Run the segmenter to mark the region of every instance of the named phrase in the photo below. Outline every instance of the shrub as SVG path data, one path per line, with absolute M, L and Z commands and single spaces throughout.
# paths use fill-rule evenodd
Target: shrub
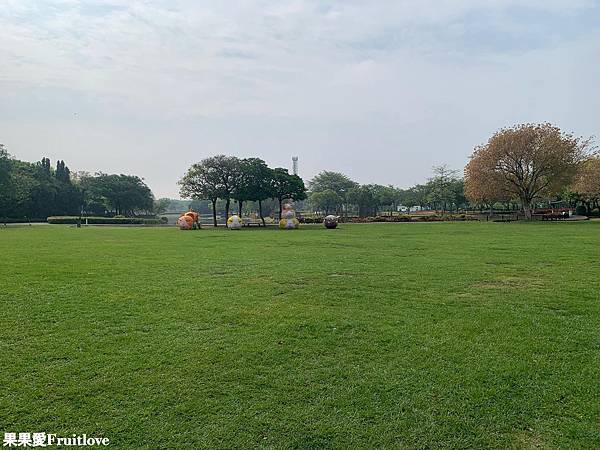
M 576 208 L 576 215 L 580 215 L 584 216 L 587 215 L 587 208 L 583 205 L 578 205 Z
M 47 221 L 45 219 L 35 218 L 30 219 L 28 218 L 0 218 L 0 224 L 4 224 L 4 223 L 8 224 L 17 223 L 42 223 Z
M 119 217 L 107 218 L 109 217 L 82 217 L 82 223 L 95 224 L 125 224 L 129 225 L 133 224 L 142 225 L 155 225 L 163 223 L 161 219 L 151 219 Z M 47 222 L 51 224 L 77 224 L 79 217 L 75 216 L 53 216 L 47 218 Z

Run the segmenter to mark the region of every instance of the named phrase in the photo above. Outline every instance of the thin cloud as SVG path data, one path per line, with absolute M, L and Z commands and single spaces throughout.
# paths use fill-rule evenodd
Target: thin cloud
M 323 168 L 345 171 L 360 181 L 406 185 L 425 179 L 432 163 L 449 162 L 460 169 L 472 147 L 500 126 L 524 120 L 552 120 L 580 134 L 596 134 L 591 118 L 599 100 L 594 80 L 600 45 L 598 30 L 600 15 L 597 2 L 581 0 L 518 0 L 322 1 L 176 1 L 59 1 L 7 0 L 0 11 L 0 57 L 4 63 L 0 76 L 0 136 L 20 158 L 36 159 L 52 153 L 80 169 L 141 173 L 159 194 L 176 195 L 175 181 L 189 163 L 215 152 L 260 156 L 277 165 L 287 164 L 290 154 L 300 153 L 303 173 L 307 178 Z M 154 161 L 139 160 L 138 151 L 153 155 Z M 77 131 L 73 131 L 73 111 L 78 113 Z M 176 144 L 177 154 L 164 148 Z M 69 129 L 78 139 L 69 142 Z

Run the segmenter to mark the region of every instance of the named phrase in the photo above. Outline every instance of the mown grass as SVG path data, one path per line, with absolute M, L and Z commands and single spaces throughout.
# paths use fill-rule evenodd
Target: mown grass
M 296 448 L 435 447 L 600 448 L 600 222 L 524 224 L 456 223 L 347 225 L 333 231 L 307 226 L 298 231 L 205 229 L 197 232 L 181 232 L 177 229 L 32 227 L 0 229 L 0 432 L 45 432 L 68 436 L 74 433 L 109 437 L 113 448 Z

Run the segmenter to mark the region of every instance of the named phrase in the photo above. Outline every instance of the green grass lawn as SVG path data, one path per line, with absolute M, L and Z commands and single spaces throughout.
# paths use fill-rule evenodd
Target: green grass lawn
M 311 225 L 294 232 L 271 229 L 180 231 L 174 228 L 117 228 L 49 226 L 0 229 L 0 432 L 46 432 L 68 437 L 73 433 L 109 437 L 113 448 L 283 448 L 359 447 L 600 448 L 600 222 L 581 223 L 448 223 L 345 225 L 333 232 Z

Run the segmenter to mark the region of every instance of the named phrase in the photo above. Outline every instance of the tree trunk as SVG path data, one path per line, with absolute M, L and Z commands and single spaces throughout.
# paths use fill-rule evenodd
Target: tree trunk
M 282 218 L 282 198 L 278 198 L 279 206 L 279 220 L 283 219 Z
M 243 201 L 244 200 L 238 200 L 238 214 L 240 218 L 242 217 Z
M 216 227 L 218 226 L 217 222 L 216 211 L 216 205 L 217 199 L 211 199 L 212 204 L 213 220 L 213 226 Z
M 522 204 L 524 213 L 526 220 L 532 220 L 532 212 L 531 205 L 530 201 L 524 200 L 522 200 Z
M 225 223 L 226 227 L 228 226 L 227 223 L 228 217 L 229 219 L 230 205 L 230 198 L 227 198 L 225 208 Z
M 266 225 L 265 220 L 263 216 L 262 207 L 262 200 L 258 200 L 259 210 L 259 215 L 262 222 L 264 228 Z

